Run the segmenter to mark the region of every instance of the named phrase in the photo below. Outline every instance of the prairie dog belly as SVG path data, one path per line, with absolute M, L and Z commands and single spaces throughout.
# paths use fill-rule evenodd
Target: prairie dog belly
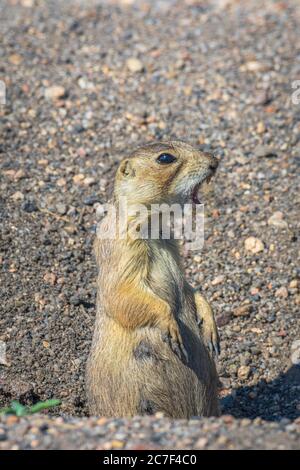
M 93 368 L 94 383 L 88 383 L 90 408 L 92 413 L 108 416 L 124 415 L 124 409 L 128 417 L 140 414 L 152 414 L 159 411 L 170 417 L 174 416 L 174 406 L 176 410 L 176 416 L 187 419 L 191 414 L 191 409 L 193 415 L 207 415 L 211 414 L 209 394 L 211 371 L 212 364 L 200 336 L 196 334 L 197 323 L 190 320 L 190 314 L 187 315 L 189 322 L 182 321 L 180 327 L 189 357 L 188 363 L 184 363 L 171 349 L 168 341 L 164 340 L 158 329 L 146 327 L 133 331 L 125 331 L 112 320 L 104 316 L 100 321 L 97 340 L 97 349 L 92 350 L 89 362 Z

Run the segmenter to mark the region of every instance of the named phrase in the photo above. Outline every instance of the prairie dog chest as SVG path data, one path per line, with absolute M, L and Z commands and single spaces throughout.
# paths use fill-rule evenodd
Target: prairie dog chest
M 180 309 L 183 303 L 184 289 L 184 277 L 176 250 L 173 245 L 170 244 L 166 241 L 159 240 L 151 242 L 150 253 L 150 269 L 149 278 L 154 292 L 166 301 L 173 304 L 176 310 Z

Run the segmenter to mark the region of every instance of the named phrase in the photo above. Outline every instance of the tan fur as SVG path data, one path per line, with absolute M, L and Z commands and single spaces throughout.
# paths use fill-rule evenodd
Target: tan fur
M 95 241 L 95 251 L 99 270 L 96 321 L 92 346 L 87 366 L 86 382 L 90 414 L 110 416 L 132 416 L 140 414 L 151 414 L 159 411 L 170 417 L 183 418 L 199 415 L 209 416 L 219 414 L 217 394 L 217 375 L 215 365 L 206 345 L 218 344 L 218 335 L 212 311 L 207 301 L 186 282 L 180 260 L 178 247 L 174 240 L 135 240 L 127 233 L 126 239 L 103 240 L 98 237 Z M 137 150 L 131 157 L 121 162 L 115 181 L 114 204 L 118 207 L 120 197 L 125 195 L 129 206 L 139 203 L 149 206 L 153 203 L 186 202 L 194 186 L 212 174 L 212 166 L 216 166 L 215 158 L 181 142 L 167 142 L 148 145 Z M 159 165 L 156 160 L 159 155 L 166 152 L 176 156 L 176 162 L 169 165 Z M 112 214 L 108 214 L 102 223 L 109 227 L 113 222 Z M 203 324 L 199 328 L 199 319 Z

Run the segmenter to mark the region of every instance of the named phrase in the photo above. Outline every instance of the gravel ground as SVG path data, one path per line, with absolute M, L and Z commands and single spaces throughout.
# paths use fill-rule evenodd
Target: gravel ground
M 172 420 L 158 416 L 152 417 L 137 417 L 130 420 L 125 419 L 87 418 L 76 419 L 72 418 L 45 418 L 39 417 L 18 421 L 18 418 L 10 417 L 0 422 L 0 449 L 87 449 L 110 450 L 178 449 L 290 449 L 298 449 L 300 438 L 300 419 L 297 423 L 283 424 L 263 422 L 259 417 L 252 421 L 248 419 L 236 420 L 231 416 L 225 415 L 218 419 L 214 418 L 196 419 L 188 421 L 182 420 Z
M 29 404 L 52 397 L 62 399 L 62 406 L 51 414 L 64 416 L 44 424 L 54 430 L 49 434 L 40 424 L 41 417 L 3 425 L 0 446 L 39 447 L 82 447 L 109 446 L 111 436 L 131 447 L 134 441 L 165 447 L 295 447 L 300 413 L 300 357 L 299 286 L 299 191 L 297 187 L 300 156 L 300 105 L 292 102 L 292 82 L 300 78 L 300 12 L 296 1 L 249 0 L 181 1 L 76 1 L 0 0 L 0 79 L 6 83 L 6 105 L 0 104 L 0 206 L 1 234 L 0 257 L 1 270 L 0 365 L 0 405 L 7 405 L 13 398 Z M 170 138 L 181 139 L 214 151 L 221 161 L 214 189 L 205 195 L 206 226 L 204 248 L 200 253 L 190 252 L 184 258 L 190 283 L 200 287 L 212 304 L 220 327 L 222 353 L 219 358 L 220 394 L 223 413 L 232 417 L 185 423 L 154 418 L 137 419 L 132 421 L 108 420 L 99 425 L 96 420 L 68 419 L 87 415 L 84 387 L 84 368 L 91 340 L 95 312 L 96 268 L 92 252 L 97 204 L 108 200 L 117 163 L 131 149 L 145 142 Z M 71 436 L 65 429 L 79 429 Z M 7 349 L 6 360 L 3 354 L 3 343 Z

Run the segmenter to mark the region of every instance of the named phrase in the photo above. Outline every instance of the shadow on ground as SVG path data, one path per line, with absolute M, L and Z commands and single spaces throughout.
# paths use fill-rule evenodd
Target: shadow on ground
M 230 414 L 237 418 L 245 418 L 254 419 L 258 417 L 268 421 L 280 421 L 283 419 L 288 419 L 293 420 L 300 417 L 300 366 L 294 365 L 285 373 L 281 374 L 274 380 L 268 383 L 262 380 L 255 386 L 247 386 L 239 387 L 230 394 L 221 400 L 221 404 L 222 414 Z

